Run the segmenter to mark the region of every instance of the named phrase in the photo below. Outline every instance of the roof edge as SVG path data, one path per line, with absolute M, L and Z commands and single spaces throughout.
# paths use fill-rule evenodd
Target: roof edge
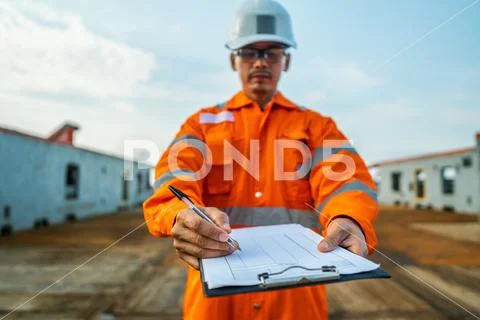
M 447 156 L 472 152 L 476 151 L 477 147 L 466 147 L 464 148 L 456 149 L 440 152 L 435 152 L 421 155 L 405 157 L 404 158 L 394 159 L 387 160 L 374 163 L 368 166 L 370 168 L 374 168 L 386 165 L 401 163 L 409 162 L 418 160 L 422 160 L 434 158 L 438 158 Z

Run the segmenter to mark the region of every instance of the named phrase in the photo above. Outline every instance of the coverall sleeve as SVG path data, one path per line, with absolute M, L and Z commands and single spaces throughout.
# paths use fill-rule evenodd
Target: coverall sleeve
M 344 135 L 337 127 L 334 121 L 330 118 L 318 115 L 313 118 L 310 127 L 312 139 L 309 146 L 312 150 L 312 169 L 310 173 L 310 187 L 322 227 L 325 233 L 332 220 L 343 215 L 355 221 L 361 228 L 365 236 L 369 253 L 372 253 L 377 244 L 377 240 L 373 225 L 378 213 L 376 187 L 365 163 Z
M 180 129 L 173 141 L 161 157 L 155 169 L 155 175 L 154 192 L 143 204 L 144 217 L 149 231 L 152 235 L 159 237 L 170 236 L 176 215 L 180 210 L 186 208 L 186 205 L 172 194 L 168 188 L 168 185 L 173 185 L 185 193 L 198 205 L 203 206 L 201 197 L 203 185 L 203 179 L 198 179 L 198 174 L 202 168 L 204 157 L 203 159 L 204 142 L 203 133 L 198 122 L 198 113 L 187 119 Z

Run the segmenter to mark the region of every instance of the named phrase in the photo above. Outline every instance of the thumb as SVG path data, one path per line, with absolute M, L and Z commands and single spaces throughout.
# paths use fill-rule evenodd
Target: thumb
M 335 249 L 336 245 L 334 245 L 330 244 L 329 239 L 328 241 L 325 237 L 317 246 L 319 251 L 322 252 L 329 252 Z
M 333 250 L 338 247 L 340 243 L 344 240 L 347 235 L 343 230 L 335 229 L 334 231 L 330 233 L 319 243 L 317 247 L 319 251 L 324 252 L 329 252 Z

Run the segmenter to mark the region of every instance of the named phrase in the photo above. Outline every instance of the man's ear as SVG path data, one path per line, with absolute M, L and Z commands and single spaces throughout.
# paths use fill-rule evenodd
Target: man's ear
M 232 52 L 230 55 L 230 61 L 231 67 L 233 71 L 237 71 L 236 65 L 236 61 L 235 56 Z
M 283 71 L 287 72 L 289 68 L 290 64 L 291 55 L 289 53 L 285 58 L 283 67 Z

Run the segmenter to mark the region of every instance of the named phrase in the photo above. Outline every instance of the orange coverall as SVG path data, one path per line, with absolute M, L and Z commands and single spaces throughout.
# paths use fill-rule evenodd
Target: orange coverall
M 170 183 L 179 188 L 200 206 L 216 207 L 228 213 L 232 228 L 289 223 L 298 223 L 317 230 L 325 230 L 332 219 L 338 216 L 346 216 L 358 223 L 364 233 L 370 253 L 376 245 L 376 236 L 372 225 L 378 213 L 375 186 L 364 162 L 336 126 L 333 120 L 314 111 L 300 107 L 287 99 L 278 91 L 263 111 L 241 91 L 225 103 L 202 109 L 188 118 L 156 166 L 154 194 L 144 202 L 144 214 L 149 231 L 156 237 L 170 236 L 176 213 L 186 207 L 184 203 L 176 199 L 167 188 Z M 321 285 L 256 293 L 210 298 L 203 296 L 199 271 L 189 267 L 184 299 L 183 315 L 185 319 L 206 319 L 210 320 L 239 319 L 324 319 L 328 317 L 325 287 Z M 311 153 L 309 173 L 303 178 L 286 181 L 275 181 L 274 176 L 274 142 L 277 138 L 300 141 L 307 145 Z M 247 158 L 251 159 L 250 142 L 253 138 L 259 141 L 259 175 L 258 180 L 229 157 L 224 157 L 224 139 L 230 143 Z M 168 153 L 174 146 L 184 144 L 186 138 L 193 146 L 197 140 L 204 143 L 211 149 L 211 170 L 203 179 L 196 181 L 189 178 L 202 167 L 204 160 L 201 148 L 187 147 L 177 153 L 177 166 L 172 170 L 168 163 Z M 283 165 L 284 172 L 294 172 L 304 160 L 297 149 L 285 147 Z M 341 181 L 326 178 L 329 169 L 339 173 L 346 169 L 341 160 L 347 157 L 355 162 L 355 170 L 349 179 Z M 226 168 L 233 169 L 233 179 L 223 179 Z M 326 140 L 342 140 L 332 144 L 325 146 Z M 321 214 L 317 215 L 307 204 L 316 207 Z

